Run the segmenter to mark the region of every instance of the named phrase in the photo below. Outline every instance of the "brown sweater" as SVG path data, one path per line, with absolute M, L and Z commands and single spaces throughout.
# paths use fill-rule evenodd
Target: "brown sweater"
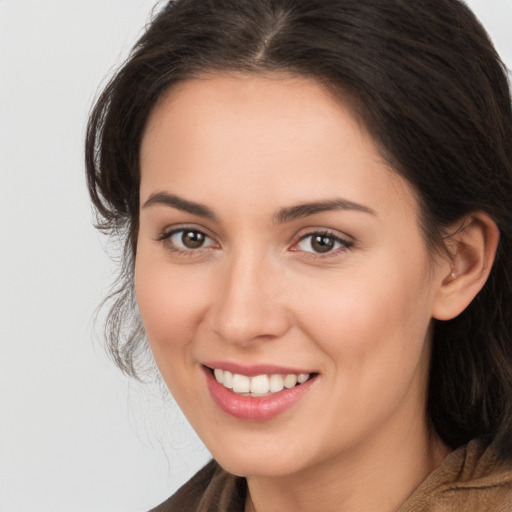
M 397 512 L 512 512 L 512 463 L 500 462 L 493 444 L 486 448 L 477 441 L 472 441 L 467 445 L 452 452 L 439 467 L 435 469 L 400 508 Z M 165 502 L 149 512 L 244 512 L 246 492 L 246 483 L 244 478 L 233 476 L 224 471 L 215 461 L 211 461 Z

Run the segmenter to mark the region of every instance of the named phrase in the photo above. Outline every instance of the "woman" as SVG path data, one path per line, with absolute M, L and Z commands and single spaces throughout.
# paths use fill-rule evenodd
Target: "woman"
M 138 376 L 148 342 L 162 378 L 215 459 L 155 511 L 334 511 L 512 510 L 512 282 L 511 277 L 512 119 L 510 95 L 504 67 L 474 15 L 458 0 L 249 0 L 180 0 L 171 2 L 156 16 L 130 57 L 100 97 L 90 119 L 86 152 L 89 187 L 101 228 L 125 238 L 125 260 L 107 324 L 111 354 L 125 372 Z

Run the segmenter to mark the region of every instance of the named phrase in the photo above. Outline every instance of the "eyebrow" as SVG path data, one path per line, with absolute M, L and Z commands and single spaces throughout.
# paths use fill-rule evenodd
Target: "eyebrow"
M 214 220 L 216 220 L 216 216 L 212 210 L 206 206 L 199 203 L 183 199 L 175 195 L 164 192 L 159 192 L 154 194 L 153 194 L 147 199 L 143 205 L 143 208 L 147 208 L 158 205 L 169 206 L 186 212 L 194 215 Z
M 288 222 L 320 213 L 324 212 L 340 210 L 345 210 L 361 212 L 376 216 L 376 212 L 372 209 L 363 205 L 343 199 L 334 199 L 330 200 L 326 200 L 299 204 L 294 206 L 282 208 L 274 218 L 274 222 L 279 224 Z
M 372 209 L 366 206 L 348 200 L 336 198 L 335 199 L 303 203 L 288 207 L 282 208 L 273 218 L 274 223 L 281 224 L 327 211 L 345 210 L 361 212 L 376 216 L 376 212 Z M 187 200 L 166 192 L 158 192 L 151 195 L 143 204 L 143 208 L 149 208 L 158 205 L 169 206 L 188 213 L 213 220 L 217 220 L 215 213 L 207 206 L 196 202 Z

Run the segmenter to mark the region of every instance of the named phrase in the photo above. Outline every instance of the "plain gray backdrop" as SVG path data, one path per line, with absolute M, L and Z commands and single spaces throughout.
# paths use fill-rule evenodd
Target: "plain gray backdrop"
M 104 250 L 104 240 L 93 230 L 83 171 L 83 137 L 87 114 L 99 86 L 127 54 L 147 20 L 156 0 L 0 0 L 0 423 L 0 512 L 142 512 L 164 500 L 207 460 L 208 455 L 172 402 L 163 398 L 155 386 L 140 387 L 121 375 L 107 358 L 95 336 L 92 320 L 94 310 L 108 289 L 113 267 Z M 508 66 L 512 67 L 512 0 L 472 0 L 468 2 L 483 22 Z

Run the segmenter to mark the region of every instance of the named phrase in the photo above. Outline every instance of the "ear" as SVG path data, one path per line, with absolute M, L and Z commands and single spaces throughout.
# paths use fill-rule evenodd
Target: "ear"
M 471 302 L 483 287 L 488 278 L 494 261 L 499 239 L 499 231 L 494 221 L 486 213 L 476 212 L 465 218 L 463 224 L 450 235 L 446 243 L 451 257 L 437 268 L 441 272 L 439 289 L 433 305 L 432 317 L 441 320 L 449 320 L 459 315 Z

